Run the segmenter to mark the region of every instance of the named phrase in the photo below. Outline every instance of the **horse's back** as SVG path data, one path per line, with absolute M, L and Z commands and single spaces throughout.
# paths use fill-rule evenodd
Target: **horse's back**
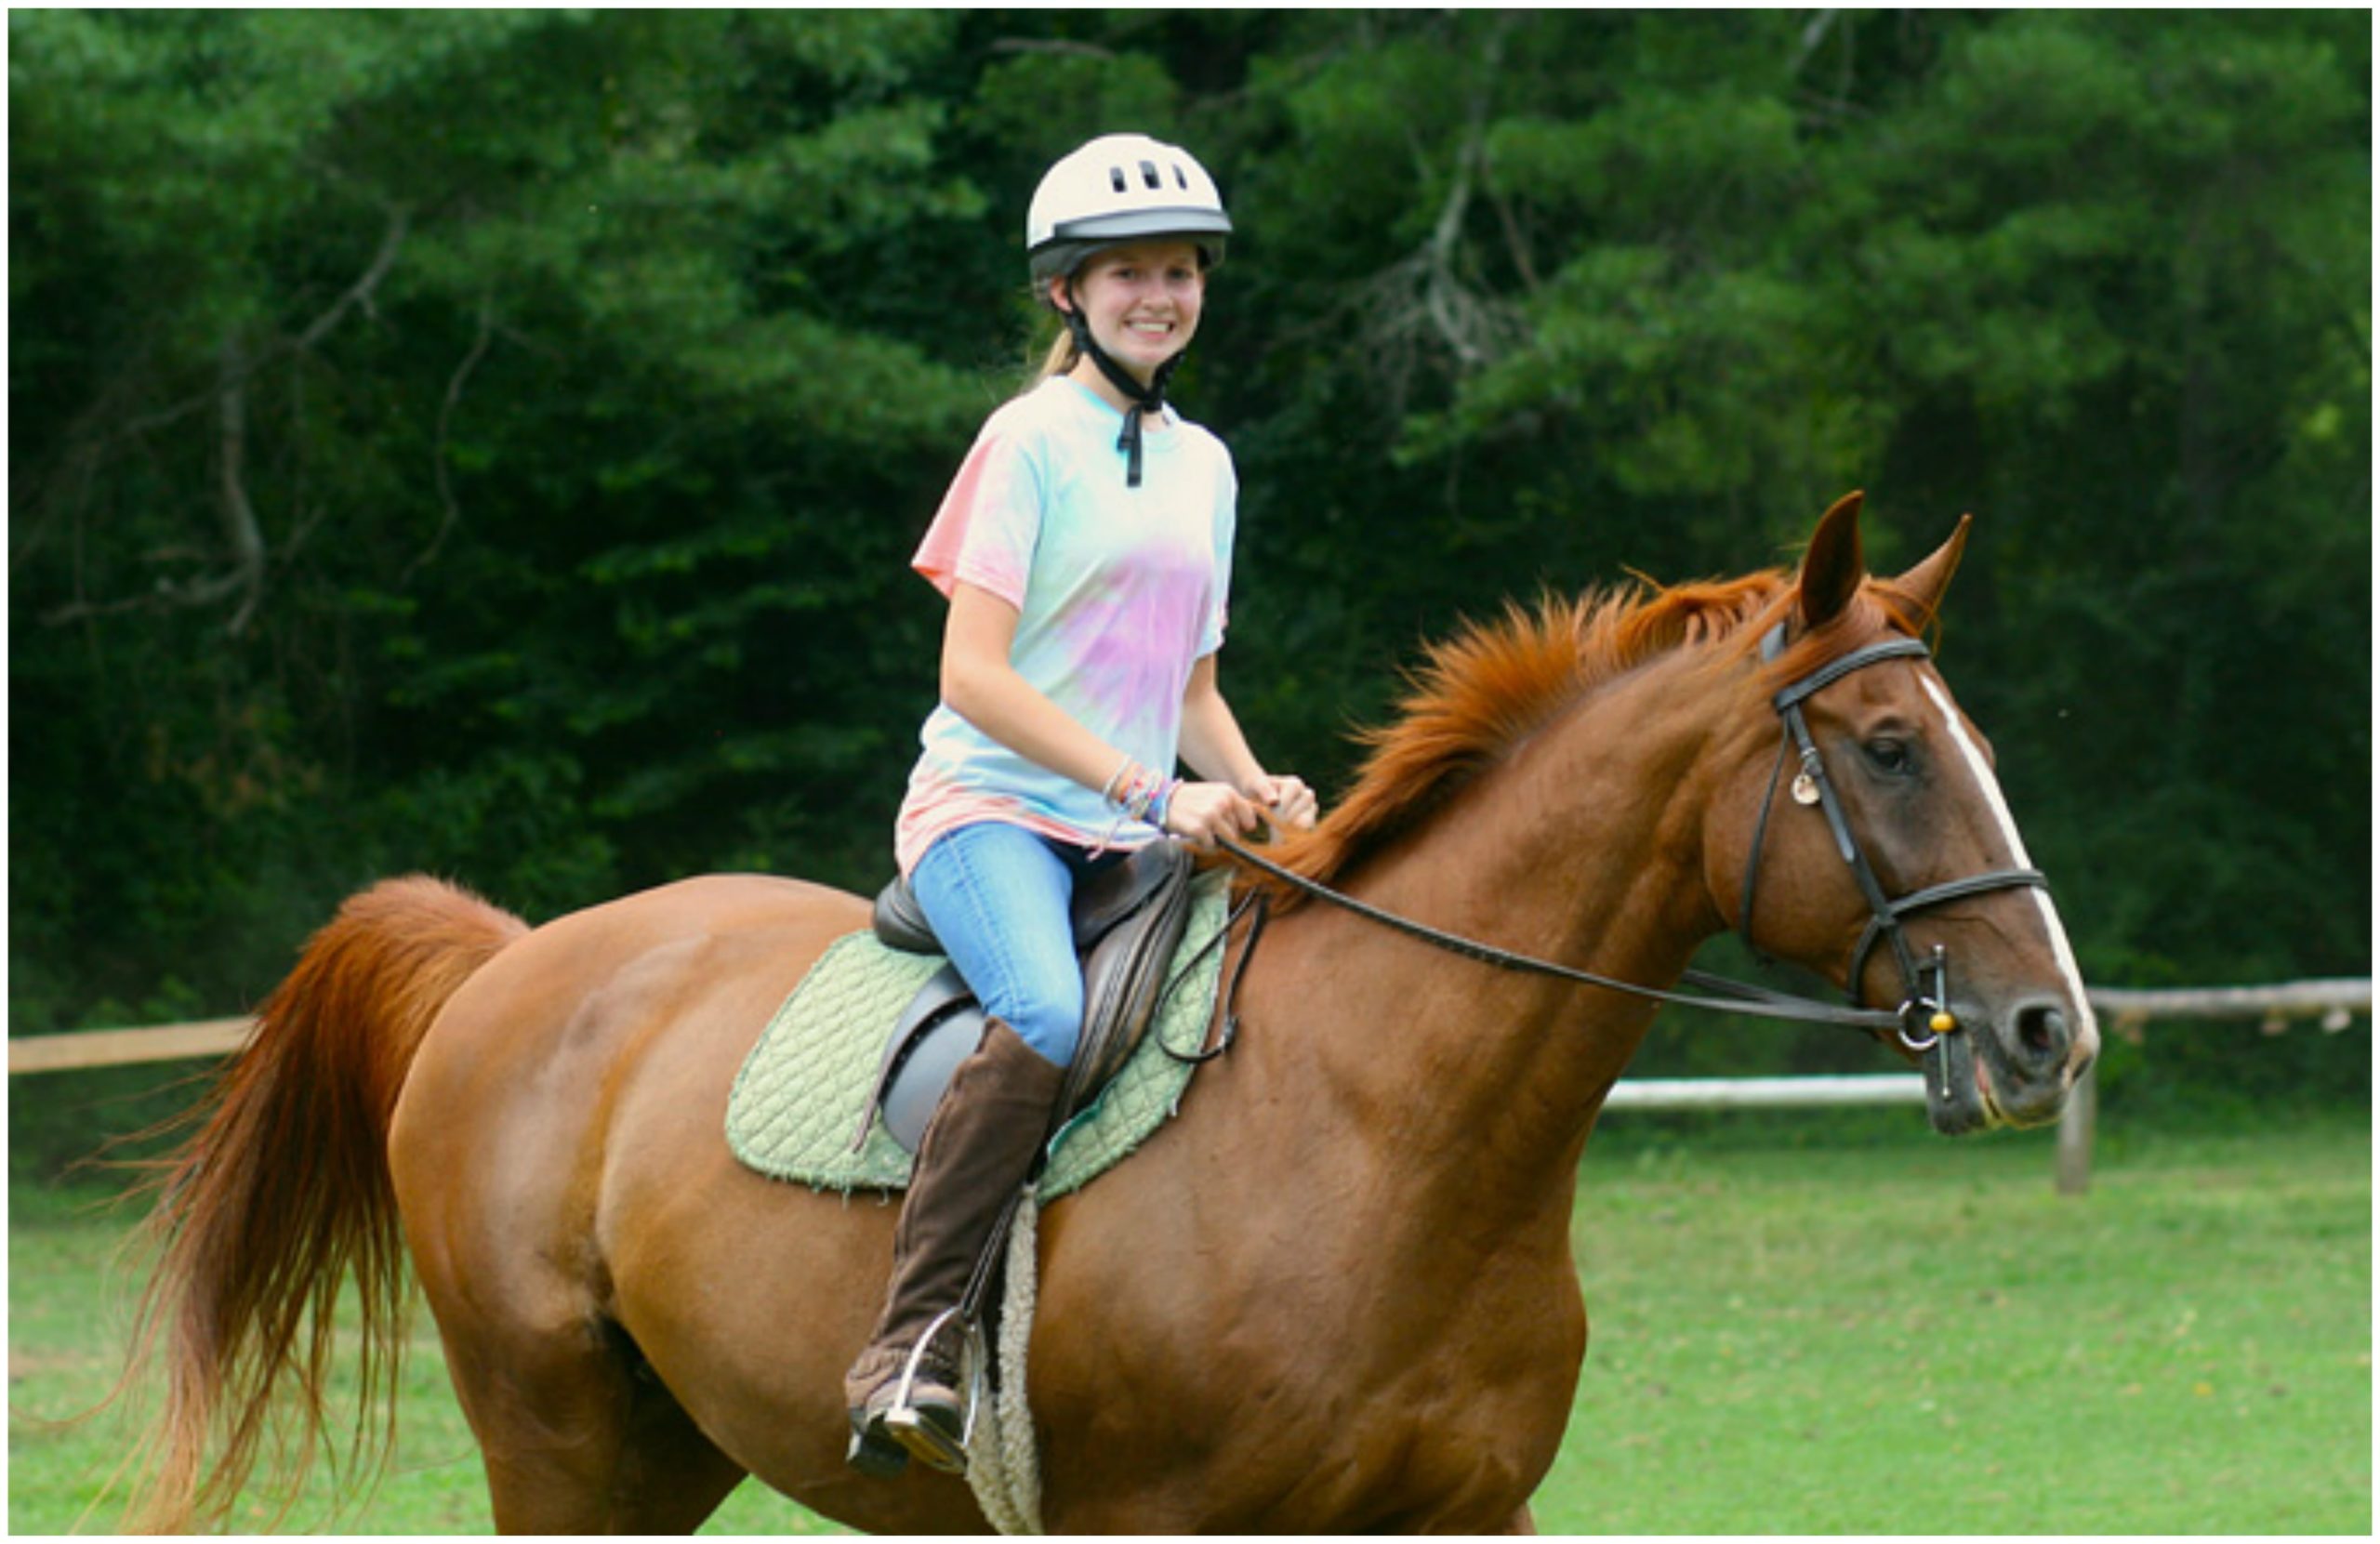
M 800 880 L 758 875 L 717 875 L 680 881 L 563 916 L 515 941 L 457 991 L 420 1048 L 399 1113 L 452 1076 L 478 1081 L 503 1065 L 615 1055 L 650 1030 L 654 1014 L 728 986 L 765 991 L 774 977 L 790 985 L 832 939 L 867 924 L 866 904 L 855 895 Z M 747 973 L 731 982 L 721 973 L 731 961 Z M 754 961 L 775 967 L 751 972 Z

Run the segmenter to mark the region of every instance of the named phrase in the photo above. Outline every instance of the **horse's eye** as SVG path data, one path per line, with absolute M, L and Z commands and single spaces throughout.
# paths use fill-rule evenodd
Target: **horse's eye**
M 1883 773 L 1897 776 L 1908 774 L 1913 769 L 1913 759 L 1908 744 L 1897 739 L 1880 738 L 1865 742 L 1861 749 L 1871 766 Z

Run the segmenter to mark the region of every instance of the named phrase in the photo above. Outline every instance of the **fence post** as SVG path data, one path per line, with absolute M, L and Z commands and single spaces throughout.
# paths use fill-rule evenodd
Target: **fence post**
M 2089 1189 L 2092 1151 L 2096 1128 L 2096 1068 L 2095 1063 L 2075 1082 L 2059 1119 L 2056 1144 L 2056 1193 L 2063 1195 L 2081 1195 Z

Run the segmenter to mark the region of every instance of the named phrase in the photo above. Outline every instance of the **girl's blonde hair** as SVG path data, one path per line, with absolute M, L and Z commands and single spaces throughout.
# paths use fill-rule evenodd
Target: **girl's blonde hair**
M 1029 392 L 1045 381 L 1071 371 L 1083 356 L 1070 326 L 1050 299 L 1047 283 L 1037 281 L 1028 285 L 1028 294 L 1038 309 L 1050 316 L 1055 327 L 1054 334 L 1040 350 L 1040 357 L 1022 384 L 1019 394 Z
M 1070 330 L 1061 320 L 1054 335 L 1044 350 L 1039 363 L 1025 384 L 1026 390 L 1053 376 L 1064 375 L 1073 369 L 1082 357 L 1080 350 Z

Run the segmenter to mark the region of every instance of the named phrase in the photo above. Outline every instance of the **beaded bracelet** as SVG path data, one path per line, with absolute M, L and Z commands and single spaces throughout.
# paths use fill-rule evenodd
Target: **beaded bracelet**
M 1182 785 L 1181 780 L 1160 776 L 1130 759 L 1112 775 L 1102 790 L 1103 799 L 1133 821 L 1149 823 L 1163 830 L 1164 818 L 1171 798 Z
M 1112 806 L 1116 805 L 1117 784 L 1130 772 L 1138 771 L 1138 762 L 1128 757 L 1117 769 L 1103 786 L 1101 796 L 1103 801 Z
M 1109 804 L 1136 820 L 1143 813 L 1155 790 L 1157 781 L 1155 775 L 1137 762 L 1129 762 L 1111 782 L 1111 791 L 1105 796 Z
M 1146 812 L 1142 818 L 1161 831 L 1166 830 L 1166 821 L 1171 799 L 1183 785 L 1182 779 L 1168 778 L 1163 780 Z

